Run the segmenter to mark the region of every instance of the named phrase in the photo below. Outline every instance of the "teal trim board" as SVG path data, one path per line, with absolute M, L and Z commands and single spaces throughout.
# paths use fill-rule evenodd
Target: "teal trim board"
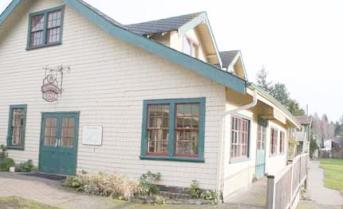
M 140 159 L 145 160 L 166 160 L 173 161 L 196 162 L 205 162 L 204 157 L 205 126 L 206 101 L 206 98 L 202 97 L 202 98 L 177 99 L 167 99 L 149 100 L 145 100 L 143 103 L 142 128 L 141 143 L 141 150 Z M 198 157 L 183 157 L 175 156 L 175 128 L 176 120 L 175 122 L 176 113 L 176 104 L 199 104 L 199 128 L 198 151 Z M 164 104 L 169 106 L 169 122 L 168 147 L 168 156 L 157 156 L 147 155 L 148 134 L 147 130 L 148 114 L 148 106 L 155 104 Z

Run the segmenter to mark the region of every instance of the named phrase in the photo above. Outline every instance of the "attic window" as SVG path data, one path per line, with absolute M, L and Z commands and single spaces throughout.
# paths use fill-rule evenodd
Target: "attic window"
M 30 17 L 28 44 L 28 49 L 32 49 L 61 44 L 62 37 L 63 17 L 63 7 L 59 7 L 31 14 Z
M 183 52 L 187 54 L 196 58 L 198 57 L 199 49 L 199 45 L 196 43 L 191 39 L 186 36 L 183 36 Z

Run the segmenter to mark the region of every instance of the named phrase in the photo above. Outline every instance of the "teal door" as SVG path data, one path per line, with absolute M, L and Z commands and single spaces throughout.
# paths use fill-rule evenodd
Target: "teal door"
M 260 178 L 264 176 L 265 174 L 265 165 L 266 153 L 265 149 L 266 135 L 266 128 L 262 126 L 259 126 L 258 129 L 257 143 L 256 156 L 256 169 L 255 174 L 256 172 L 256 178 Z
M 77 156 L 78 134 L 79 118 L 79 114 L 74 112 L 59 112 L 57 113 L 43 113 L 42 116 L 41 135 L 40 144 L 39 165 L 39 169 L 41 172 L 57 174 L 68 175 L 75 175 L 76 170 Z

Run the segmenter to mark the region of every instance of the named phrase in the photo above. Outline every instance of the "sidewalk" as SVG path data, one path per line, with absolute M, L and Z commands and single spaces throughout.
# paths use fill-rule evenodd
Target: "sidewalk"
M 324 174 L 323 169 L 319 168 L 320 161 L 310 161 L 309 165 L 308 182 L 308 191 L 310 198 L 311 199 L 315 202 L 322 205 L 343 205 L 343 198 L 339 191 L 334 190 L 324 187 Z

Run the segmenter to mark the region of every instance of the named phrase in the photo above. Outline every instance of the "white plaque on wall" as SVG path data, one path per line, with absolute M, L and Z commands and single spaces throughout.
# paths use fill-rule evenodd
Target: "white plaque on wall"
M 102 126 L 84 126 L 83 129 L 83 138 L 82 143 L 85 145 L 101 145 L 102 143 L 102 138 L 103 130 Z

